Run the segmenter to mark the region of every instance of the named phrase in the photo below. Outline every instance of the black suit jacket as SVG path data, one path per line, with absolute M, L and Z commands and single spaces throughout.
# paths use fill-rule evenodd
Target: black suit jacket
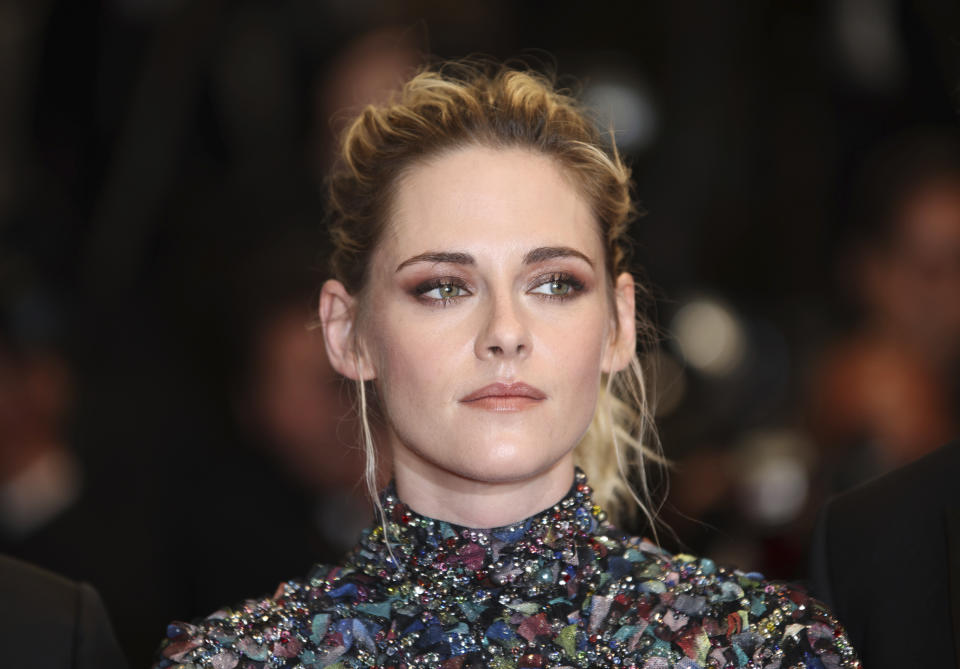
M 812 590 L 829 605 L 846 628 L 867 669 L 902 667 L 960 667 L 960 442 L 955 442 L 909 465 L 835 498 L 822 509 L 812 545 L 811 564 Z
M 79 584 L 33 566 L 0 555 L 0 666 L 21 669 L 126 669 L 126 662 L 118 646 L 99 596 L 89 585 Z

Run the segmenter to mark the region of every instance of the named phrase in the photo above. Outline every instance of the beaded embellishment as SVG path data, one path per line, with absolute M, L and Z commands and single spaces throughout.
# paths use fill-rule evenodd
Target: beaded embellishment
M 840 625 L 822 605 L 798 590 L 686 555 L 669 555 L 650 542 L 626 535 L 607 523 L 604 511 L 593 504 L 585 475 L 578 469 L 570 492 L 558 504 L 519 523 L 490 530 L 469 529 L 421 516 L 402 503 L 391 486 L 381 498 L 389 522 L 367 530 L 342 567 L 317 566 L 306 580 L 283 583 L 273 597 L 248 601 L 234 610 L 220 610 L 197 624 L 173 623 L 154 667 L 233 669 L 416 668 L 422 667 L 518 669 L 522 668 L 613 667 L 653 669 L 719 667 L 800 667 L 851 668 L 861 666 Z

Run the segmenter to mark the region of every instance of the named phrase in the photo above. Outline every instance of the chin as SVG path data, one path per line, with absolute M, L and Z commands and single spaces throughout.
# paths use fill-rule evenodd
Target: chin
M 572 452 L 572 448 L 566 451 L 547 454 L 542 446 L 518 445 L 509 442 L 501 443 L 494 445 L 478 445 L 470 450 L 470 460 L 458 468 L 464 478 L 491 483 L 510 483 L 534 478 L 549 471 L 562 462 Z

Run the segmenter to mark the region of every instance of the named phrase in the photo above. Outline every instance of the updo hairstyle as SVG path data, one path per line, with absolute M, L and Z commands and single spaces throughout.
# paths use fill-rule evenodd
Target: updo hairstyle
M 383 235 L 399 177 L 408 169 L 439 154 L 474 145 L 498 149 L 524 148 L 552 157 L 590 205 L 604 242 L 606 271 L 612 310 L 615 278 L 629 269 L 630 249 L 628 226 L 637 213 L 631 194 L 630 171 L 613 146 L 609 149 L 589 116 L 572 97 L 556 89 L 552 79 L 531 70 L 474 61 L 456 61 L 421 70 L 386 104 L 367 106 L 343 132 L 339 153 L 329 178 L 329 227 L 332 244 L 329 271 L 358 300 L 354 337 L 363 332 L 367 289 L 372 254 Z M 654 528 L 654 510 L 644 474 L 645 461 L 663 462 L 653 431 L 641 365 L 635 353 L 628 367 L 613 375 L 604 374 L 592 423 L 575 450 L 575 462 L 589 475 L 597 502 L 617 519 L 626 520 L 640 507 Z M 363 381 L 358 381 L 359 410 L 366 458 L 366 485 L 376 504 L 376 455 L 369 423 L 368 391 Z M 650 333 L 649 323 L 638 318 L 638 334 Z M 640 494 L 630 485 L 631 480 L 639 482 Z

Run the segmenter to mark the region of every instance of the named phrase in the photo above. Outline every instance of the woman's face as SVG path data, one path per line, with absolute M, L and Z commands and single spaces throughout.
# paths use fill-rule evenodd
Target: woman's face
M 410 169 L 398 184 L 387 232 L 373 256 L 366 317 L 360 325 L 365 375 L 374 379 L 389 428 L 397 478 L 409 470 L 449 488 L 457 481 L 491 483 L 530 481 L 540 476 L 560 477 L 565 492 L 572 472 L 572 450 L 587 429 L 593 415 L 602 371 L 614 371 L 625 366 L 633 351 L 633 282 L 626 273 L 617 281 L 615 301 L 606 276 L 603 245 L 590 208 L 551 158 L 526 150 L 470 147 L 447 153 Z M 624 322 L 617 346 L 615 302 Z

